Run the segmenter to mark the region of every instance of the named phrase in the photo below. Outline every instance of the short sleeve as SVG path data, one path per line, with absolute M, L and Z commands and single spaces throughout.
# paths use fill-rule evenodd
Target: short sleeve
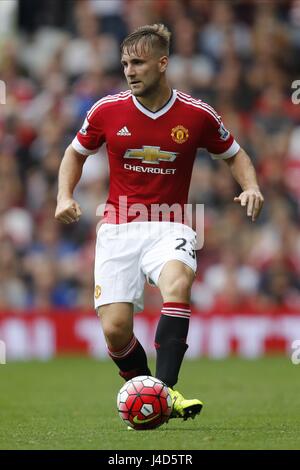
M 87 117 L 85 119 L 81 128 L 77 133 L 76 137 L 73 139 L 72 144 L 73 148 L 78 152 L 84 155 L 89 155 L 97 153 L 98 150 L 105 141 L 105 135 L 102 126 L 100 112 L 99 110 L 93 110 L 93 108 L 87 113 Z
M 203 147 L 207 149 L 213 159 L 224 159 L 229 158 L 233 156 L 239 151 L 240 147 L 230 132 L 225 127 L 220 116 L 211 108 L 204 114 L 206 115 L 205 119 L 203 136 L 204 142 Z

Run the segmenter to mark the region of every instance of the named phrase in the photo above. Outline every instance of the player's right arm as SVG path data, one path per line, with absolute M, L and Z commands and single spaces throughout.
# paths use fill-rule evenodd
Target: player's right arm
M 58 188 L 57 205 L 55 215 L 56 219 L 66 224 L 78 221 L 81 214 L 81 210 L 78 204 L 73 197 L 74 190 L 81 177 L 83 166 L 88 156 L 96 153 L 105 140 L 105 136 L 101 128 L 100 113 L 98 112 L 100 108 L 100 101 L 95 104 L 87 114 L 82 127 L 66 150 L 60 166 L 58 180 Z
M 80 179 L 82 173 L 82 169 L 87 156 L 81 154 L 74 149 L 72 145 L 69 145 L 66 150 L 59 169 L 58 184 L 57 206 L 55 213 L 55 218 L 60 221 L 67 224 L 78 221 L 81 214 L 81 210 L 79 205 L 73 197 L 73 193 L 76 186 Z

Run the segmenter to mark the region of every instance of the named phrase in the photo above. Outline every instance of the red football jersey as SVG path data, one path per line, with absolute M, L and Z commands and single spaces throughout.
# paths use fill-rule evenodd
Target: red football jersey
M 211 106 L 182 92 L 173 90 L 171 98 L 160 110 L 153 112 L 144 107 L 130 91 L 104 97 L 94 104 L 87 114 L 82 128 L 72 142 L 73 148 L 83 155 L 95 154 L 102 144 L 106 142 L 110 171 L 110 187 L 105 214 L 105 221 L 112 223 L 121 223 L 136 220 L 166 220 L 160 215 L 158 219 L 153 218 L 153 208 L 163 204 L 183 209 L 187 201 L 193 165 L 197 149 L 206 148 L 213 158 L 222 159 L 234 156 L 240 147 L 228 130 L 223 125 L 221 118 Z

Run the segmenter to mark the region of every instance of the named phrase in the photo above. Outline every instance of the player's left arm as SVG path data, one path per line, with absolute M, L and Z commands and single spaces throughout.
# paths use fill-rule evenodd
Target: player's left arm
M 252 222 L 256 220 L 262 208 L 264 201 L 264 199 L 259 187 L 255 169 L 248 154 L 241 147 L 234 156 L 230 158 L 224 159 L 228 166 L 234 178 L 242 188 L 240 195 L 234 198 L 234 202 L 240 203 L 242 207 L 246 207 L 248 216 L 252 218 Z

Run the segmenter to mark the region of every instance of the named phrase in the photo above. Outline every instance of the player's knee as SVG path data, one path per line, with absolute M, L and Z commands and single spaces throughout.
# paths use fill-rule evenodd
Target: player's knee
M 165 285 L 163 291 L 164 296 L 168 296 L 173 297 L 175 296 L 181 298 L 179 297 L 185 298 L 190 295 L 191 289 L 191 282 L 189 278 L 184 275 L 180 275 Z
M 109 343 L 118 347 L 121 345 L 126 345 L 128 341 L 132 335 L 132 331 L 129 325 L 124 321 L 120 320 L 116 320 L 108 322 L 102 322 L 102 328 L 106 339 Z
M 121 321 L 115 321 L 113 322 L 103 322 L 102 325 L 103 331 L 105 335 L 105 336 L 112 337 L 117 337 L 122 336 L 122 333 L 127 329 L 125 324 Z

